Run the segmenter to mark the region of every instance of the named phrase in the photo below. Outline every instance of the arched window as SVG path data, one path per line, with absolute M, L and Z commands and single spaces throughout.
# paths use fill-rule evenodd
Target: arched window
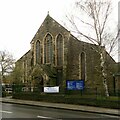
M 36 63 L 38 63 L 39 65 L 40 61 L 40 42 L 41 41 L 37 40 L 36 45 Z
M 45 36 L 44 47 L 44 63 L 52 63 L 53 51 L 52 40 L 52 36 L 49 34 L 47 34 L 46 38 Z
M 60 34 L 57 36 L 56 45 L 57 50 L 56 48 L 57 52 L 57 64 L 58 66 L 62 66 L 63 64 L 63 38 L 61 34 Z
M 86 75 L 85 77 L 86 73 L 86 66 L 85 57 L 85 53 L 83 51 L 81 54 L 81 64 L 80 62 L 81 68 L 81 79 L 85 80 L 85 79 Z

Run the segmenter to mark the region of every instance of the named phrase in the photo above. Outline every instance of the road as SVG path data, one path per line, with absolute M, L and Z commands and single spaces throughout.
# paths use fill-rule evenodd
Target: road
M 85 112 L 75 111 L 60 109 L 49 108 L 43 107 L 32 106 L 22 105 L 14 104 L 2 103 L 2 110 L 0 110 L 0 113 L 2 113 L 2 118 L 35 118 L 50 119 L 54 119 L 58 120 L 58 119 L 62 120 L 64 118 L 91 118 L 90 120 L 92 120 L 92 118 L 105 118 L 109 120 L 109 118 L 117 118 L 117 116 L 108 115 L 102 114 L 91 113 Z

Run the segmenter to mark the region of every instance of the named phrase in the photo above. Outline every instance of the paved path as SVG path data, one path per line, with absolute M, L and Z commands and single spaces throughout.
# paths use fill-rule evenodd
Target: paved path
M 90 112 L 95 113 L 106 114 L 120 116 L 120 110 L 116 109 L 103 108 L 90 106 L 76 105 L 69 104 L 57 103 L 51 103 L 45 102 L 35 101 L 23 100 L 8 98 L 0 98 L 0 100 L 1 102 L 10 103 L 20 104 L 34 106 L 43 106 L 53 108 L 67 109 L 71 110 L 75 110 Z

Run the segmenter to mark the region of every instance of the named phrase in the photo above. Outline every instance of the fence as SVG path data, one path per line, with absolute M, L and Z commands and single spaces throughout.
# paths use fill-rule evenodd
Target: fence
M 100 90 L 96 88 L 84 88 L 84 90 L 68 90 L 65 88 L 61 88 L 60 86 L 60 92 L 58 94 L 74 95 L 78 95 L 82 96 L 86 95 L 90 96 L 88 95 L 93 96 L 105 96 L 105 92 L 102 90 Z M 18 84 L 16 85 L 12 85 L 12 87 L 13 93 L 24 92 L 28 92 L 41 93 L 39 94 L 44 93 L 44 87 L 39 85 L 40 86 L 36 85 L 33 86 L 29 85 L 22 85 Z M 120 90 L 115 90 L 117 91 L 110 89 L 109 93 L 111 97 L 112 96 L 120 96 Z

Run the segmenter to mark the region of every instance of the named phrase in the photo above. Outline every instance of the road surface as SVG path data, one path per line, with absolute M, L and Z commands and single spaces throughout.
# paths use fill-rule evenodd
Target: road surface
M 110 118 L 119 118 L 116 116 L 101 114 L 92 113 L 84 112 L 76 111 L 68 110 L 52 108 L 40 107 L 34 106 L 20 105 L 16 104 L 2 103 L 2 110 L 0 110 L 0 113 L 2 113 L 2 118 L 34 118 L 51 119 L 62 120 L 64 118 L 91 118 L 90 120 L 92 120 L 92 118 L 107 118 L 105 120 L 109 119 Z

